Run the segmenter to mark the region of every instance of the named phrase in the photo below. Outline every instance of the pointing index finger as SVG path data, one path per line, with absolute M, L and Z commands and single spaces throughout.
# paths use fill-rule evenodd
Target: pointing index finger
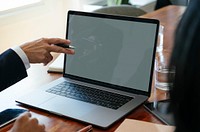
M 59 43 L 70 44 L 70 40 L 57 38 L 48 38 L 47 40 L 46 38 L 46 42 L 50 44 L 58 44 Z

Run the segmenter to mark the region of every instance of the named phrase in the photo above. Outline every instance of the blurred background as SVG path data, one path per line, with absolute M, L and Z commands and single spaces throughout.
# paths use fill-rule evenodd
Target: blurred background
M 158 5 L 158 0 L 0 0 L 0 53 L 10 47 L 21 44 L 28 41 L 43 37 L 56 37 L 65 38 L 66 24 L 66 15 L 68 10 L 94 11 L 95 10 L 107 6 L 126 4 L 130 5 L 136 8 L 140 8 L 146 12 L 150 12 L 154 10 L 156 5 Z M 163 4 L 178 4 L 183 5 L 187 3 L 183 0 L 175 0 L 175 2 L 172 0 L 161 0 L 161 7 L 163 1 L 168 1 Z

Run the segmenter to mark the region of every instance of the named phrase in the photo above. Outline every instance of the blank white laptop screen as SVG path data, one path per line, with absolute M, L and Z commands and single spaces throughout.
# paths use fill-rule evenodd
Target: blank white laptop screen
M 70 14 L 68 20 L 68 27 L 67 38 L 71 40 L 71 44 L 76 47 L 74 56 L 68 55 L 65 67 L 65 74 L 67 74 L 85 78 L 107 83 L 126 87 L 134 89 L 148 92 L 149 85 L 152 65 L 153 61 L 152 61 L 154 49 L 154 45 L 156 36 L 155 30 L 156 32 L 157 25 L 152 23 L 142 22 L 136 22 L 125 20 L 119 20 L 108 18 L 104 18 L 85 16 Z

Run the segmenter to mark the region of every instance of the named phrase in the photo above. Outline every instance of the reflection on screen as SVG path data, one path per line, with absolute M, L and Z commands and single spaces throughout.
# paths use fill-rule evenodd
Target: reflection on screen
M 150 78 L 152 61 L 154 45 L 155 41 L 156 29 L 156 24 L 149 23 L 120 20 L 105 18 L 100 18 L 87 16 L 75 15 L 70 15 L 69 18 L 68 37 L 71 41 L 71 44 L 76 47 L 75 51 L 75 55 L 68 55 L 65 73 L 90 79 L 131 88 L 144 91 L 148 90 Z

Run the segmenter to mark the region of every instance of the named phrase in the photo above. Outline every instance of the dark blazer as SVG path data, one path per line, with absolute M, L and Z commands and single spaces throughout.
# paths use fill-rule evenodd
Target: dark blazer
M 16 52 L 11 49 L 9 49 L 1 54 L 0 55 L 0 91 L 1 91 L 24 78 L 28 76 L 27 75 L 26 69 L 23 62 L 20 57 L 16 54 Z

